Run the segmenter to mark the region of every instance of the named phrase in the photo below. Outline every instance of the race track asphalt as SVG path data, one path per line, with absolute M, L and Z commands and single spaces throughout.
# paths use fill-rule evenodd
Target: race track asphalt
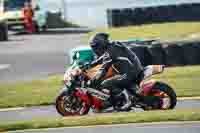
M 37 107 L 23 108 L 15 110 L 0 110 L 0 122 L 10 122 L 22 120 L 42 119 L 53 118 L 59 118 L 61 117 L 57 112 L 55 108 L 56 107 L 52 105 L 50 106 L 43 106 Z M 200 100 L 180 100 L 182 101 L 178 101 L 176 108 L 179 109 L 200 109 Z M 140 109 L 136 109 L 137 112 L 143 111 Z M 88 114 L 91 115 L 93 115 L 93 113 Z
M 182 122 L 180 123 L 174 122 L 170 123 L 156 123 L 152 124 L 152 123 L 135 124 L 117 125 L 102 126 L 84 127 L 65 128 L 46 129 L 32 130 L 19 131 L 11 132 L 9 133 L 199 133 L 200 129 L 200 122 Z
M 49 31 L 49 32 L 36 35 L 22 35 L 24 34 L 15 35 L 11 34 L 9 41 L 5 42 L 0 42 L 0 82 L 7 82 L 21 80 L 25 80 L 40 79 L 45 78 L 49 75 L 64 73 L 64 65 L 68 63 L 67 53 L 70 49 L 80 45 L 84 45 L 84 42 L 82 40 L 88 31 L 88 29 L 68 29 L 64 30 L 59 30 Z

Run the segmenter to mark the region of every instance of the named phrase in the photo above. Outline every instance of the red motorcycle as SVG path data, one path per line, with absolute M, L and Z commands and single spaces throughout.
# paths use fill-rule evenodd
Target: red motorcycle
M 119 111 L 117 107 L 120 104 L 114 105 L 113 103 L 109 103 L 110 106 L 104 104 L 110 102 L 111 95 L 108 89 L 104 89 L 100 91 L 98 89 L 90 87 L 89 82 L 97 73 L 101 66 L 101 65 L 92 68 L 87 70 L 79 68 L 78 66 L 69 68 L 66 72 L 64 76 L 64 81 L 65 87 L 61 91 L 56 100 L 56 106 L 57 112 L 63 116 L 67 116 L 82 115 L 88 114 L 88 113 L 91 108 L 95 112 L 107 112 L 108 108 L 112 111 Z M 140 96 L 136 95 L 132 92 L 131 103 L 132 101 L 131 108 L 133 110 L 136 108 L 141 108 L 144 110 L 164 110 L 173 109 L 176 105 L 177 100 L 175 91 L 168 85 L 162 82 L 157 81 L 153 80 L 143 81 L 138 85 L 141 91 Z M 163 72 L 163 67 L 160 65 L 152 65 L 146 67 L 144 71 L 145 79 L 150 76 L 156 74 Z M 115 74 L 115 73 L 111 66 L 108 72 L 104 79 L 107 79 Z M 123 104 L 123 99 L 119 99 L 119 103 Z

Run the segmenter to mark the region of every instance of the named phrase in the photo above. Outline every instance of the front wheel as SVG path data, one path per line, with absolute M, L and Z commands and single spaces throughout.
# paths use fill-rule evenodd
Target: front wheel
M 157 103 L 159 102 L 159 106 L 155 106 L 157 107 L 152 109 L 156 109 L 165 110 L 171 109 L 174 109 L 176 105 L 177 101 L 177 97 L 175 91 L 168 85 L 162 82 L 158 82 L 153 86 L 152 93 L 151 91 L 150 96 L 152 96 L 156 99 L 157 99 L 158 102 Z M 144 110 L 150 110 L 153 108 L 151 107 L 145 107 Z
M 56 108 L 58 113 L 63 116 L 69 116 L 80 115 L 84 115 L 88 113 L 89 112 L 89 108 L 86 104 L 82 102 L 80 98 L 75 96 L 72 93 L 71 95 L 69 94 L 65 91 L 64 91 L 62 92 L 61 92 L 59 96 L 56 99 Z

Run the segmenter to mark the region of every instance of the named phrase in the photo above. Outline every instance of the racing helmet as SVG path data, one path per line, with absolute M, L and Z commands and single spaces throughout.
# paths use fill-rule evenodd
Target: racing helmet
M 102 56 L 100 55 L 104 54 L 105 50 L 106 50 L 109 43 L 109 34 L 105 33 L 99 33 L 95 34 L 92 38 L 91 36 L 90 43 L 89 41 L 90 46 L 97 56 Z

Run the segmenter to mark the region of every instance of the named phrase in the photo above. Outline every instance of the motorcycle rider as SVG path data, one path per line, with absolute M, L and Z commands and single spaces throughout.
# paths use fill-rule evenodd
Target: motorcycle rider
M 135 93 L 137 89 L 135 84 L 137 79 L 143 71 L 143 67 L 140 62 L 136 54 L 127 47 L 121 43 L 119 42 L 110 42 L 109 39 L 109 35 L 105 33 L 98 33 L 90 40 L 90 45 L 97 57 L 98 58 L 89 65 L 92 67 L 96 65 L 101 64 L 102 64 L 102 66 L 95 78 L 91 80 L 92 85 L 96 86 L 100 84 L 100 89 L 105 89 L 103 88 L 109 89 L 112 95 L 112 101 L 116 101 L 120 98 L 118 97 L 123 97 L 124 101 L 123 105 L 120 105 L 119 109 L 123 111 L 129 109 L 131 105 L 131 101 L 129 91 L 126 90 L 130 90 L 131 93 Z M 107 72 L 111 66 L 116 73 L 114 76 L 103 81 L 101 78 L 105 76 Z

